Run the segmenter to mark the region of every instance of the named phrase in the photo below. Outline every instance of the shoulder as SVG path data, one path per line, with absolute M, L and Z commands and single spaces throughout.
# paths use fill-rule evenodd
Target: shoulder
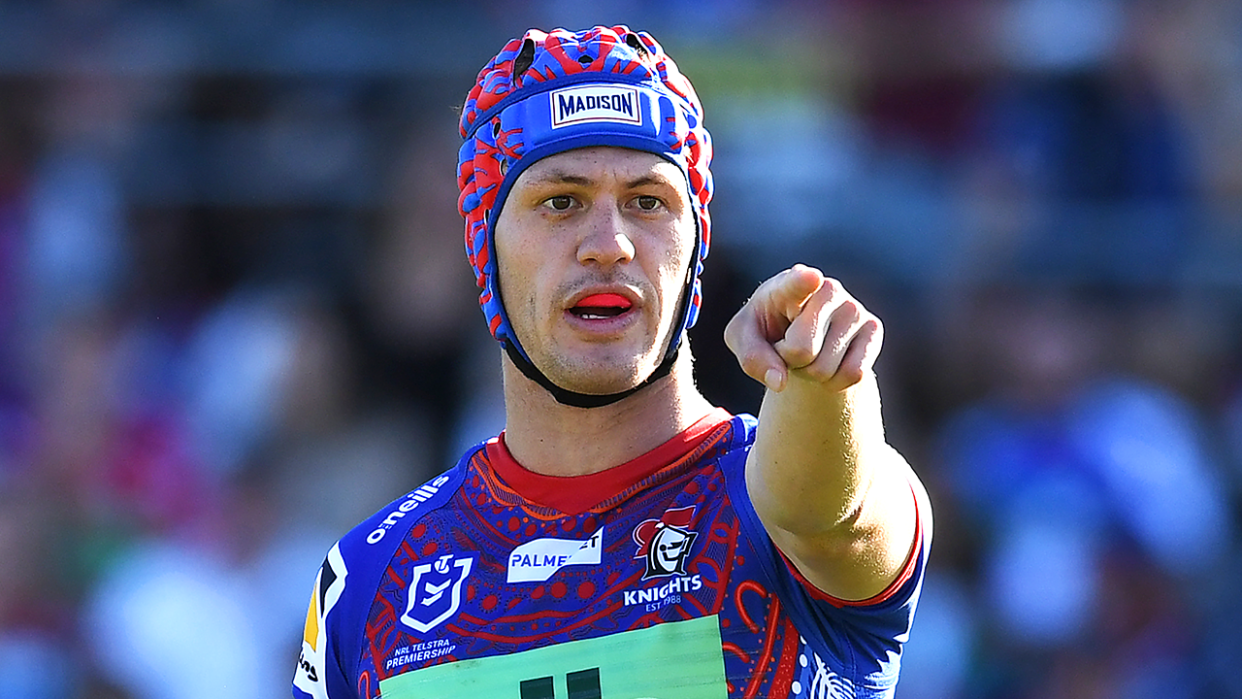
M 364 640 L 365 619 L 385 570 L 411 527 L 422 518 L 444 506 L 464 480 L 471 460 L 482 445 L 472 449 L 452 468 L 396 499 L 359 524 L 338 540 L 327 553 L 316 578 L 306 624 L 302 651 L 294 681 L 295 697 L 351 696 L 359 673 L 358 660 Z
M 374 592 L 374 587 L 412 527 L 421 520 L 431 515 L 451 501 L 453 495 L 461 486 L 469 470 L 472 459 L 481 451 L 481 444 L 467 452 L 454 467 L 397 498 L 360 523 L 338 540 L 324 566 L 332 565 L 334 556 L 340 569 L 335 576 L 351 576 L 349 588 L 352 598 L 364 599 Z
M 746 413 L 739 413 L 733 416 L 732 422 L 735 438 L 748 445 L 753 442 L 756 429 L 758 425 L 758 419 L 753 415 Z
M 444 505 L 461 485 L 469 468 L 470 460 L 481 450 L 481 445 L 469 451 L 454 467 L 424 483 L 394 500 L 357 525 L 341 538 L 338 543 L 341 550 L 351 553 L 353 558 L 367 559 L 377 556 L 386 559 L 411 527 L 422 518 Z
M 730 462 L 729 457 L 744 457 L 749 451 L 754 442 L 758 423 L 757 418 L 750 414 L 744 413 L 739 413 L 731 416 L 728 422 L 728 430 L 720 445 L 724 453 L 724 462 Z

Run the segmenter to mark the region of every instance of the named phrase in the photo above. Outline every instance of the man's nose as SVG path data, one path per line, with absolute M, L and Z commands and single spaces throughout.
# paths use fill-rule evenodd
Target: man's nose
M 615 202 L 597 201 L 586 218 L 586 225 L 578 250 L 578 261 L 583 264 L 592 263 L 607 266 L 633 261 L 635 254 L 635 248 L 630 237 L 626 232 L 624 216 Z

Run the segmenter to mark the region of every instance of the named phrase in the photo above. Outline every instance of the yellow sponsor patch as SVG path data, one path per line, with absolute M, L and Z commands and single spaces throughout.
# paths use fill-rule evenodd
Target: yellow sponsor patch
M 317 650 L 316 645 L 319 633 L 319 623 L 318 596 L 317 594 L 318 586 L 317 582 L 311 596 L 304 627 L 304 634 L 303 641 L 313 649 Z

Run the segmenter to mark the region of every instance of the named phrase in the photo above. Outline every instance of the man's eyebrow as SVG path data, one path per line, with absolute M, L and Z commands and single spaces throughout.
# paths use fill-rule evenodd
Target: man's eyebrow
M 553 170 L 537 175 L 532 178 L 535 183 L 544 184 L 544 183 L 555 184 L 571 184 L 583 186 L 587 186 L 593 183 L 591 179 L 583 176 L 571 174 L 564 171 Z
M 659 177 L 652 175 L 646 175 L 626 183 L 626 187 L 631 189 L 643 186 L 655 185 L 656 186 L 670 186 L 672 185 L 667 178 Z
M 534 184 L 569 184 L 581 186 L 590 186 L 596 182 L 591 178 L 558 170 L 553 170 L 533 176 L 532 179 Z M 643 175 L 633 180 L 627 181 L 625 187 L 631 189 L 644 186 L 667 186 L 671 183 L 665 178 L 652 175 Z

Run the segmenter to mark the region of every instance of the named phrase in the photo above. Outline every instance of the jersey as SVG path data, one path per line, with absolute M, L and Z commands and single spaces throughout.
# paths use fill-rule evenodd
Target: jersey
M 586 476 L 559 479 L 526 471 L 508 453 L 501 435 L 473 448 L 453 468 L 384 508 L 333 545 L 317 574 L 292 694 L 298 699 L 473 699 L 480 697 L 523 699 L 738 699 L 754 697 L 891 697 L 898 677 L 901 649 L 911 624 L 929 548 L 921 517 L 915 544 L 900 577 L 876 598 L 857 603 L 833 599 L 803 579 L 767 536 L 747 495 L 743 472 L 757 423 L 753 417 L 716 410 L 673 440 L 627 464 Z

